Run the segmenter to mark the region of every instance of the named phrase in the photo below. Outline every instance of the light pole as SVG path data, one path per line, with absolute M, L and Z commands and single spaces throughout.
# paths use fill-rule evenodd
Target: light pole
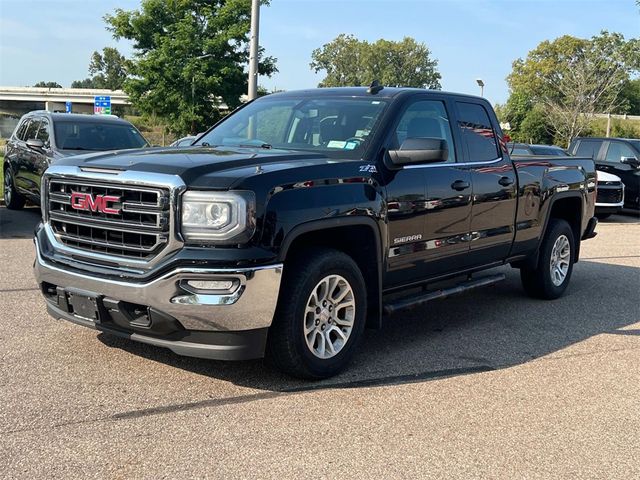
M 478 85 L 480 88 L 480 96 L 483 96 L 483 90 L 485 85 L 483 80 L 481 78 L 477 78 L 476 81 Z
M 257 96 L 258 70 L 259 40 L 259 22 L 260 0 L 252 0 L 251 13 L 250 49 L 249 60 L 248 96 L 249 100 L 254 100 Z
M 192 83 L 191 87 L 192 99 L 192 118 L 191 133 L 194 134 L 195 132 L 195 78 L 195 74 L 192 74 Z M 213 54 L 205 54 L 196 57 L 196 60 L 201 60 L 207 58 L 213 57 Z

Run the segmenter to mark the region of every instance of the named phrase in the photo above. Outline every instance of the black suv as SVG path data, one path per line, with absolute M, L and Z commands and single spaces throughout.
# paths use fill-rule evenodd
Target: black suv
M 105 151 L 138 148 L 148 146 L 148 142 L 131 123 L 113 116 L 107 116 L 55 113 L 44 111 L 33 111 L 22 117 L 7 144 L 4 162 L 4 199 L 8 209 L 21 209 L 27 199 L 39 204 L 40 200 L 40 187 L 42 174 L 57 159 L 94 151 Z
M 586 156 L 594 159 L 597 169 L 620 177 L 625 187 L 624 207 L 639 210 L 640 206 L 640 139 L 608 138 L 576 138 L 569 147 L 569 153 L 578 156 Z

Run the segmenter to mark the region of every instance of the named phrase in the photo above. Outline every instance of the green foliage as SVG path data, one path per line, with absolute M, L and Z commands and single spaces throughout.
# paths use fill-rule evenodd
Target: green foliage
M 618 119 L 613 119 L 611 126 L 611 137 L 630 138 L 640 138 L 640 129 L 638 126 L 631 122 Z
M 105 89 L 117 90 L 122 89 L 127 76 L 127 69 L 128 63 L 127 59 L 114 48 L 110 47 L 105 47 L 102 52 L 94 51 L 91 57 L 88 71 L 92 77 L 72 82 L 71 87 L 76 88 Z
M 551 132 L 551 128 L 548 117 L 544 109 L 540 105 L 536 105 L 529 111 L 520 125 L 518 141 L 523 141 L 528 143 L 547 144 L 554 144 L 554 138 Z
M 626 40 L 621 34 L 604 31 L 590 39 L 581 39 L 566 35 L 551 41 L 543 41 L 523 59 L 517 59 L 513 64 L 513 71 L 507 78 L 513 98 L 508 100 L 507 107 L 513 103 L 513 108 L 507 110 L 513 117 L 512 126 L 517 131 L 524 129 L 523 124 L 526 111 L 536 105 L 542 110 L 527 123 L 527 130 L 543 119 L 545 113 L 548 126 L 553 130 L 556 143 L 564 144 L 579 135 L 587 133 L 594 114 L 600 112 L 625 112 L 635 107 L 635 84 L 629 78 L 640 70 L 640 39 Z M 522 132 L 526 136 L 532 136 L 533 132 Z M 543 129 L 536 127 L 535 131 L 539 134 Z M 528 105 L 522 103 L 522 99 L 527 99 Z
M 39 82 L 33 85 L 33 87 L 46 88 L 63 88 L 59 83 L 51 81 L 48 82 L 42 81 Z
M 171 131 L 178 133 L 202 131 L 220 118 L 219 103 L 223 102 L 232 109 L 240 104 L 240 96 L 247 91 L 247 77 L 245 70 L 248 60 L 248 36 L 250 25 L 250 0 L 142 0 L 140 9 L 131 11 L 117 9 L 114 14 L 104 17 L 116 39 L 125 38 L 133 42 L 134 57 L 127 66 L 130 76 L 124 83 L 124 88 L 137 110 L 148 116 L 156 115 L 166 121 Z M 274 57 L 261 58 L 258 71 L 263 75 L 270 75 L 276 71 Z
M 324 87 L 369 85 L 375 79 L 383 85 L 439 89 L 441 76 L 437 69 L 437 60 L 431 58 L 431 52 L 424 43 L 418 43 L 414 38 L 406 37 L 399 42 L 380 39 L 373 43 L 358 40 L 354 35 L 341 34 L 332 41 L 313 51 L 310 66 L 315 72 L 326 71 L 326 76 L 318 86 Z
M 640 115 L 640 77 L 633 80 L 629 80 L 625 82 L 620 93 L 621 98 L 621 102 L 624 106 L 623 111 L 617 113 L 626 113 L 632 115 Z

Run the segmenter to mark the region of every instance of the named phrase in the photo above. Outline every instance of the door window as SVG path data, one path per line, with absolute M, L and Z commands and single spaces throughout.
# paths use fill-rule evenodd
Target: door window
M 16 137 L 20 140 L 25 141 L 26 140 L 25 135 L 27 127 L 29 123 L 30 119 L 26 118 L 28 119 L 24 119 L 17 129 L 16 132 Z
M 605 161 L 610 162 L 615 162 L 620 163 L 623 157 L 635 157 L 636 155 L 631 147 L 621 142 L 612 141 L 609 145 L 605 159 Z
M 487 112 L 483 106 L 478 104 L 462 102 L 457 102 L 459 117 L 458 122 L 468 149 L 470 162 L 481 162 L 495 160 L 500 157 L 495 132 Z
M 46 118 L 42 118 L 41 121 L 40 129 L 38 131 L 37 136 L 36 138 L 42 141 L 44 145 L 47 149 L 49 146 L 49 122 Z
M 423 137 L 443 139 L 446 140 L 448 147 L 448 156 L 447 163 L 451 163 L 456 161 L 455 148 L 448 116 L 443 102 L 430 100 L 417 101 L 409 106 L 403 114 L 395 131 L 395 138 L 393 148 L 399 148 L 407 138 L 416 138 Z
M 579 143 L 575 153 L 576 156 L 587 157 L 595 159 L 600 148 L 602 141 L 585 140 L 581 140 Z
M 38 130 L 40 123 L 39 119 L 31 119 L 28 125 L 25 133 L 24 138 L 25 141 L 36 138 Z

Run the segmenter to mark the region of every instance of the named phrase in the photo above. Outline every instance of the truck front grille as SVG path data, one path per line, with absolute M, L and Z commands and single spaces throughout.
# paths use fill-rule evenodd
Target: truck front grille
M 617 185 L 612 182 L 608 182 L 605 186 L 599 181 L 598 186 L 596 202 L 599 203 L 611 203 L 613 204 L 621 202 L 623 199 L 623 189 L 621 183 L 616 181 Z
M 78 180 L 51 178 L 48 183 L 47 199 L 48 205 L 48 221 L 53 231 L 60 242 L 75 249 L 121 257 L 147 260 L 158 254 L 168 242 L 170 227 L 170 212 L 169 189 L 154 187 L 143 187 Z M 78 209 L 78 201 L 72 206 L 72 197 L 74 193 L 83 199 Z M 100 201 L 105 197 L 110 198 L 110 203 L 100 206 Z

